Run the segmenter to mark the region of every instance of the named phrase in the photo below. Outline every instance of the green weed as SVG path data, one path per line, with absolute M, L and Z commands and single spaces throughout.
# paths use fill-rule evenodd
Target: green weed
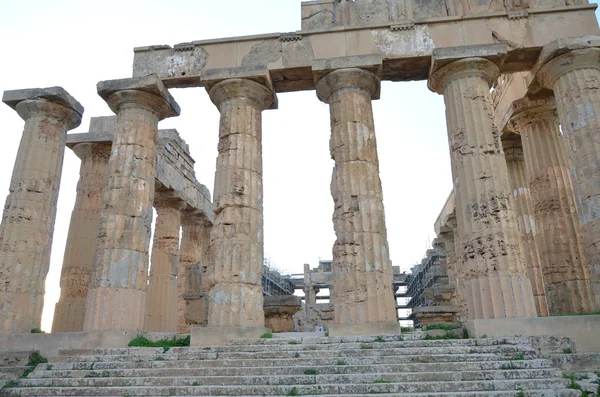
M 142 336 L 136 338 L 129 342 L 128 347 L 162 347 L 164 352 L 168 351 L 172 347 L 183 347 L 190 346 L 190 335 L 184 338 L 176 339 L 167 339 L 159 340 L 155 342 L 148 339 Z
M 266 333 L 262 335 L 259 337 L 262 339 L 269 339 L 273 338 L 273 335 L 270 333 Z
M 286 396 L 298 396 L 300 395 L 296 387 L 291 388 L 286 394 Z

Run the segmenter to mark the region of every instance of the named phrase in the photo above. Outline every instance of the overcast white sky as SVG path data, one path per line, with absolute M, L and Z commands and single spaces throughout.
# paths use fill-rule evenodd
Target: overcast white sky
M 101 1 L 61 0 L 0 0 L 0 91 L 37 87 L 62 86 L 86 108 L 82 125 L 72 132 L 87 132 L 90 117 L 113 114 L 96 92 L 97 81 L 131 77 L 134 46 L 172 44 L 195 40 L 276 32 L 288 32 L 300 29 L 300 0 L 181 0 L 174 2 L 151 0 L 105 0 Z M 279 95 L 279 110 L 263 112 L 264 193 L 265 254 L 281 268 L 294 273 L 302 272 L 304 262 L 316 267 L 319 258 L 330 259 L 332 246 L 335 239 L 331 218 L 333 207 L 329 186 L 333 164 L 329 152 L 329 107 L 318 101 L 314 91 Z M 383 82 L 381 100 L 373 102 L 389 242 L 393 264 L 407 270 L 422 257 L 428 244 L 434 237 L 433 224 L 451 189 L 451 180 L 443 101 L 442 97 L 428 91 L 424 82 L 402 83 Z M 176 128 L 189 145 L 194 158 L 197 178 L 212 191 L 215 166 L 219 114 L 203 88 L 170 90 L 182 108 L 181 116 L 161 122 L 158 128 Z M 79 159 L 67 148 L 65 158 L 42 328 L 50 330 L 54 307 L 59 295 L 59 276 L 79 170 Z M 7 194 L 14 161 L 24 124 L 14 110 L 2 104 L 0 110 L 3 139 L 0 148 L 0 202 Z

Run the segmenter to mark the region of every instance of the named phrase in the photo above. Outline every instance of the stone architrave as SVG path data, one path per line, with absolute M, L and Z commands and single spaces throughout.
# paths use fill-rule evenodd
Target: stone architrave
M 177 332 L 189 334 L 191 325 L 202 326 L 207 326 L 208 314 L 206 281 L 208 267 L 211 260 L 210 247 L 210 234 L 212 226 L 204 217 L 196 214 L 182 214 L 182 232 L 178 281 L 178 307 Z
M 519 111 L 512 115 L 508 127 L 521 135 L 522 139 L 529 189 L 531 193 L 536 229 L 536 244 L 540 254 L 548 308 L 551 315 L 580 313 L 593 311 L 593 294 L 591 290 L 589 266 L 583 240 L 583 232 L 579 220 L 574 197 L 569 164 L 566 159 L 563 139 L 560 134 L 558 117 L 553 99 L 532 100 L 525 98 L 514 103 Z M 541 312 L 537 312 L 541 315 L 548 315 Z
M 15 110 L 25 122 L 24 129 L 17 155 L 0 228 L 0 334 L 27 333 L 36 328 L 40 328 L 45 289 L 45 280 L 49 269 L 51 249 L 67 132 L 80 124 L 84 108 L 60 86 L 51 88 L 4 91 L 3 102 Z
M 331 128 L 330 150 L 335 163 L 331 186 L 334 203 L 333 223 L 337 238 L 333 248 L 333 279 L 331 295 L 335 310 L 335 325 L 329 328 L 333 336 L 355 325 L 369 334 L 368 326 L 373 325 L 373 332 L 380 332 L 379 327 L 387 327 L 389 333 L 399 332 L 393 291 L 392 268 L 389 256 L 382 190 L 379 172 L 373 114 L 371 101 L 379 94 L 380 80 L 376 74 L 359 68 L 346 68 L 327 73 L 316 85 L 318 98 L 330 106 Z
M 86 307 L 84 331 L 116 330 L 144 330 L 148 260 L 153 205 L 155 190 L 157 131 L 158 120 L 179 115 L 179 107 L 156 75 L 141 78 L 107 81 L 98 83 L 98 92 L 118 116 L 109 163 L 108 180 L 104 193 L 101 222 Z
M 81 159 L 80 176 L 77 187 L 77 194 L 74 208 L 72 213 L 60 280 L 61 294 L 55 308 L 52 332 L 78 332 L 83 330 L 83 323 L 85 312 L 85 306 L 100 222 L 103 199 L 103 190 L 106 185 L 111 145 L 99 143 L 79 143 L 72 147 L 73 152 Z
M 430 75 L 429 86 L 433 91 L 444 95 L 451 156 L 455 172 L 456 213 L 458 238 L 457 254 L 461 259 L 461 270 L 465 297 L 467 302 L 469 319 L 480 319 L 526 317 L 536 317 L 536 311 L 531 284 L 526 273 L 526 267 L 520 252 L 520 237 L 513 208 L 506 164 L 498 130 L 494 123 L 494 111 L 490 96 L 490 87 L 499 75 L 499 67 L 488 59 L 474 57 L 451 61 L 440 67 Z
M 215 218 L 211 234 L 211 243 L 214 256 L 214 271 L 207 281 L 209 291 L 208 332 L 220 332 L 216 328 L 236 327 L 239 331 L 243 328 L 246 335 L 260 336 L 265 331 L 264 324 L 262 281 L 264 255 L 263 250 L 263 193 L 262 170 L 262 111 L 276 105 L 276 97 L 272 90 L 265 85 L 249 79 L 226 79 L 209 88 L 210 97 L 221 113 L 213 205 Z M 222 330 L 222 338 L 226 337 L 228 331 Z
M 583 229 L 587 255 L 591 265 L 590 271 L 595 298 L 593 311 L 600 309 L 600 138 L 600 126 L 600 47 L 585 48 L 588 44 L 600 46 L 600 37 L 585 37 L 581 38 L 559 40 L 545 46 L 538 61 L 536 78 L 543 86 L 553 90 L 562 131 L 567 143 L 566 147 L 570 165 L 576 205 Z
M 178 304 L 178 281 L 180 248 L 179 247 L 179 236 L 181 225 L 181 210 L 187 206 L 180 198 L 170 197 L 169 192 L 158 191 L 154 201 L 154 207 L 157 213 L 153 241 L 146 301 L 146 316 L 145 331 L 150 332 L 177 332 Z
M 536 242 L 537 230 L 537 224 L 534 214 L 534 210 L 531 196 L 527 181 L 523 149 L 520 137 L 517 135 L 510 138 L 504 139 L 502 141 L 507 167 L 510 186 L 512 190 L 514 202 L 514 210 L 521 237 L 521 251 L 524 257 L 527 269 L 527 273 L 530 280 L 535 301 L 536 309 L 538 316 L 548 316 L 548 305 L 546 300 L 540 255 Z

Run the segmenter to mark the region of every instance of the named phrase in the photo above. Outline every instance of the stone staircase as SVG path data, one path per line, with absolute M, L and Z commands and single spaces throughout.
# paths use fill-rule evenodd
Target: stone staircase
M 8 388 L 0 389 L 0 396 L 272 396 L 342 395 L 361 396 L 376 394 L 419 397 L 450 396 L 526 396 L 530 397 L 579 396 L 580 391 L 568 389 L 568 383 L 547 359 L 539 358 L 533 345 L 525 338 L 442 340 L 415 340 L 421 336 L 406 334 L 403 341 L 399 336 L 369 337 L 312 337 L 280 339 L 232 340 L 225 346 L 203 347 L 153 348 L 134 348 L 91 350 L 68 350 L 40 365 L 26 378 L 19 379 Z

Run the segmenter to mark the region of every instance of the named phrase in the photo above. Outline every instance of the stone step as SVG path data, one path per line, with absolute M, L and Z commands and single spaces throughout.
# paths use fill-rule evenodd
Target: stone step
M 3 390 L 5 397 L 18 396 L 27 397 L 56 396 L 231 396 L 250 395 L 254 396 L 335 394 L 339 395 L 358 394 L 420 393 L 435 393 L 462 392 L 478 392 L 511 391 L 513 396 L 521 389 L 525 391 L 532 390 L 549 390 L 548 397 L 551 391 L 567 390 L 568 381 L 561 379 L 525 379 L 521 380 L 504 380 L 482 381 L 394 383 L 362 384 L 322 384 L 300 385 L 262 386 L 176 386 L 92 387 L 31 387 L 8 389 Z
M 30 367 L 24 366 L 2 366 L 4 367 L 0 367 L 0 381 L 4 382 L 5 381 L 10 379 L 14 379 L 19 377 L 23 374 L 25 370 L 29 368 Z
M 414 393 L 388 394 L 384 397 L 437 397 L 441 396 L 454 397 L 514 397 L 518 391 L 485 391 L 483 392 L 454 392 L 440 393 L 436 392 L 432 393 Z M 581 393 L 576 390 L 565 389 L 567 390 L 527 390 L 527 397 L 580 397 Z M 6 396 L 33 396 L 29 394 L 20 394 L 20 391 L 11 391 L 8 389 Z M 348 394 L 343 397 L 372 397 L 372 394 Z M 339 395 L 326 395 L 324 394 L 319 397 L 339 397 Z M 106 397 L 124 397 L 121 395 L 117 396 L 107 395 Z M 71 397 L 85 397 L 82 395 L 72 395 Z M 66 397 L 66 395 L 56 395 L 56 397 Z M 287 396 L 279 396 L 275 395 L 271 397 L 289 397 Z M 239 397 L 251 397 L 246 395 L 240 395 Z M 210 397 L 197 395 L 196 397 Z M 169 397 L 172 394 L 164 394 Z
M 140 377 L 110 377 L 109 371 L 96 371 L 83 378 L 27 378 L 17 381 L 21 387 L 92 387 L 159 386 L 191 386 L 196 382 L 204 386 L 223 386 L 246 385 L 251 386 L 278 385 L 341 384 L 354 383 L 367 384 L 409 382 L 441 382 L 530 379 L 543 379 L 555 377 L 558 372 L 553 369 L 523 370 L 466 371 L 440 372 L 385 373 L 371 374 L 335 374 L 291 375 L 249 376 L 180 376 Z
M 384 342 L 338 343 L 309 343 L 292 340 L 277 341 L 273 344 L 257 344 L 205 347 L 174 347 L 167 350 L 171 352 L 185 351 L 195 353 L 224 352 L 295 351 L 306 350 L 328 350 L 359 349 L 364 345 L 374 349 L 383 348 L 423 348 L 469 346 L 469 347 L 482 346 L 516 345 L 521 346 L 532 346 L 526 338 L 517 343 L 502 343 L 504 340 L 494 339 L 461 339 L 457 340 L 422 340 L 406 342 L 400 342 L 396 341 Z M 164 348 L 131 347 L 126 348 L 100 349 L 69 349 L 60 351 L 60 355 L 111 355 L 134 354 L 145 354 L 149 352 L 164 353 Z
M 403 356 L 449 354 L 481 354 L 490 353 L 510 355 L 522 354 L 531 356 L 536 352 L 531 346 L 500 345 L 496 346 L 460 346 L 405 348 L 374 348 L 369 345 L 365 345 L 361 348 L 355 349 L 283 351 L 239 352 L 196 352 L 183 349 L 163 352 L 158 351 L 155 349 L 147 350 L 143 353 L 127 354 L 109 354 L 77 355 L 69 356 L 63 355 L 53 358 L 52 362 L 90 362 L 113 361 L 143 361 L 154 360 L 160 356 L 175 356 L 179 359 L 202 359 L 206 360 L 215 359 L 269 359 L 302 358 L 359 357 L 388 356 Z M 141 352 L 137 348 L 135 352 Z
M 286 359 L 179 359 L 175 356 L 149 355 L 137 360 L 125 359 L 117 361 L 92 361 L 64 360 L 63 356 L 49 360 L 54 369 L 65 369 L 88 370 L 128 368 L 177 368 L 224 367 L 229 368 L 234 367 L 273 367 L 296 366 L 337 366 L 339 361 L 347 365 L 399 364 L 453 363 L 480 362 L 494 361 L 509 362 L 512 357 L 501 354 L 431 354 L 433 355 L 353 357 L 314 358 L 310 357 Z M 526 361 L 528 360 L 512 360 L 512 362 Z M 57 362 L 58 358 L 62 361 Z
M 135 365 L 125 369 L 115 364 L 114 368 L 98 368 L 94 370 L 79 370 L 68 368 L 57 368 L 60 364 L 50 364 L 53 370 L 46 370 L 47 366 L 42 364 L 28 377 L 47 378 L 72 378 L 89 376 L 93 372 L 107 372 L 110 377 L 132 377 L 139 376 L 144 377 L 167 376 L 207 376 L 266 375 L 300 375 L 307 371 L 316 369 L 321 374 L 350 374 L 387 373 L 426 372 L 437 372 L 456 371 L 457 363 L 394 364 L 350 365 L 329 364 L 321 366 L 281 366 L 259 367 L 204 367 L 200 361 L 197 367 L 193 368 L 179 366 L 177 361 L 169 362 L 155 362 L 137 363 L 145 366 Z M 515 361 L 508 363 L 504 361 L 460 362 L 460 371 L 485 371 L 506 369 L 508 365 L 512 369 L 547 369 L 551 367 L 549 360 L 540 359 Z

